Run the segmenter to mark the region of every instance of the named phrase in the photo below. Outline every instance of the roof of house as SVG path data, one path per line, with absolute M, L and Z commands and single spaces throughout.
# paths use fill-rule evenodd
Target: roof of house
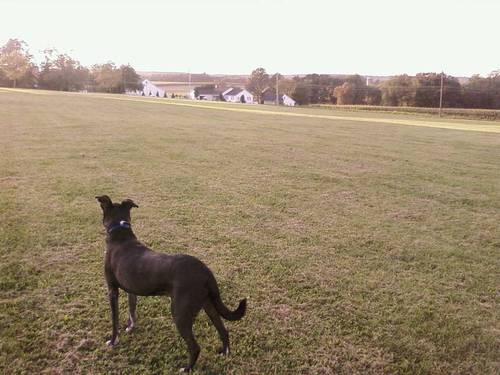
M 223 92 L 219 89 L 214 87 L 198 87 L 194 89 L 198 92 L 198 95 L 219 95 Z
M 274 89 L 269 88 L 265 90 L 263 94 L 263 100 L 266 101 L 276 101 L 276 93 Z M 294 99 L 285 94 L 281 93 L 279 95 L 280 102 L 283 102 L 285 96 L 288 97 L 293 100 Z
M 242 92 L 244 89 L 236 87 L 237 88 L 230 88 L 232 89 L 224 94 L 226 95 L 232 95 L 230 96 L 236 95 Z

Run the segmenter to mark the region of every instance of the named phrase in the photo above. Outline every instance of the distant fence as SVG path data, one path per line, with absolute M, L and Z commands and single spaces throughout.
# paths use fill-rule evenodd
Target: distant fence
M 369 111 L 376 112 L 399 113 L 403 113 L 435 115 L 439 115 L 439 108 L 407 107 L 380 106 L 358 105 L 339 105 L 318 104 L 314 105 L 310 105 L 310 107 L 324 108 L 341 111 Z M 464 118 L 496 121 L 500 121 L 500 110 L 476 109 L 448 108 L 442 108 L 442 116 L 445 117 Z

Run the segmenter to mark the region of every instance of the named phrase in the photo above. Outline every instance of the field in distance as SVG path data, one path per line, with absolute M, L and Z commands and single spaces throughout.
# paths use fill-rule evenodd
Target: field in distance
M 190 253 L 208 264 L 218 279 L 225 303 L 233 308 L 239 299 L 249 295 L 248 315 L 239 323 L 228 322 L 233 352 L 227 359 L 215 355 L 219 337 L 204 314 L 200 314 L 194 329 L 202 350 L 195 372 L 201 374 L 495 374 L 499 372 L 500 220 L 500 139 L 496 122 L 442 120 L 376 113 L 334 113 L 328 109 L 294 109 L 127 97 L 116 95 L 66 94 L 53 92 L 0 90 L 0 373 L 173 373 L 185 363 L 186 349 L 171 320 L 168 299 L 159 297 L 138 298 L 138 330 L 129 336 L 123 332 L 117 349 L 109 352 L 104 345 L 110 334 L 110 317 L 102 269 L 104 241 L 100 209 L 93 196 L 105 193 L 116 199 L 133 198 L 140 207 L 133 212 L 132 224 L 139 238 L 158 251 Z M 126 323 L 126 299 L 121 295 L 120 321 Z

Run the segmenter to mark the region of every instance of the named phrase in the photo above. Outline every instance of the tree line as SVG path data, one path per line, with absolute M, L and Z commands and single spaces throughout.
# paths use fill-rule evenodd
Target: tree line
M 280 92 L 288 95 L 302 105 L 315 104 L 368 105 L 430 107 L 439 107 L 442 78 L 443 82 L 443 107 L 456 108 L 469 108 L 500 109 L 500 71 L 495 71 L 486 77 L 475 75 L 462 85 L 457 78 L 437 73 L 420 73 L 415 76 L 399 75 L 383 81 L 367 84 L 366 79 L 358 74 L 342 77 L 323 74 L 312 74 L 287 78 L 279 74 L 269 75 L 264 68 L 257 68 L 251 73 L 246 86 L 258 102 L 262 102 L 265 89 L 275 90 L 278 83 Z M 11 38 L 4 46 L 0 47 L 0 86 L 44 89 L 66 91 L 78 91 L 82 90 L 113 93 L 122 93 L 128 90 L 133 91 L 142 89 L 141 78 L 130 65 L 122 65 L 118 67 L 112 62 L 85 67 L 66 53 L 61 53 L 54 49 L 45 49 L 43 62 L 36 65 L 25 41 Z M 195 77 L 199 82 L 208 80 L 209 75 L 201 74 Z M 179 79 L 188 77 L 180 74 Z
M 251 74 L 246 87 L 254 96 L 258 102 L 262 102 L 263 91 L 270 88 L 274 90 L 278 83 L 280 92 L 288 95 L 302 105 L 315 104 L 366 105 L 429 107 L 438 107 L 440 102 L 441 80 L 443 78 L 443 107 L 456 108 L 469 108 L 500 109 L 500 71 L 495 71 L 486 77 L 475 75 L 462 85 L 457 78 L 447 75 L 436 73 L 420 73 L 415 76 L 399 75 L 383 81 L 367 84 L 366 78 L 359 75 L 353 75 L 342 77 L 323 74 L 310 74 L 300 77 L 286 78 L 278 73 L 272 76 L 267 73 L 264 68 L 257 68 Z
M 27 44 L 23 40 L 11 39 L 0 49 L 0 86 L 8 87 L 35 88 L 64 91 L 79 91 L 83 90 L 99 92 L 122 93 L 128 90 L 133 91 L 142 89 L 141 78 L 130 65 L 122 65 L 118 67 L 113 63 L 96 64 L 89 67 L 82 66 L 79 62 L 67 54 L 61 53 L 54 49 L 43 50 L 44 56 L 43 61 L 38 65 L 34 62 L 33 57 L 29 52 Z

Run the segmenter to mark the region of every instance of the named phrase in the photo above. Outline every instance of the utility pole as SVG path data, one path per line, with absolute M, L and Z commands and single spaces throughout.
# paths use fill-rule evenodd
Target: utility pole
M 120 69 L 122 70 L 122 82 L 123 90 L 123 94 L 126 93 L 125 80 L 124 69 Z
M 439 112 L 439 117 L 443 116 L 442 115 L 442 110 L 443 92 L 444 75 L 443 71 L 441 74 L 440 89 L 440 95 Z
M 276 73 L 276 105 L 279 106 L 279 73 Z

